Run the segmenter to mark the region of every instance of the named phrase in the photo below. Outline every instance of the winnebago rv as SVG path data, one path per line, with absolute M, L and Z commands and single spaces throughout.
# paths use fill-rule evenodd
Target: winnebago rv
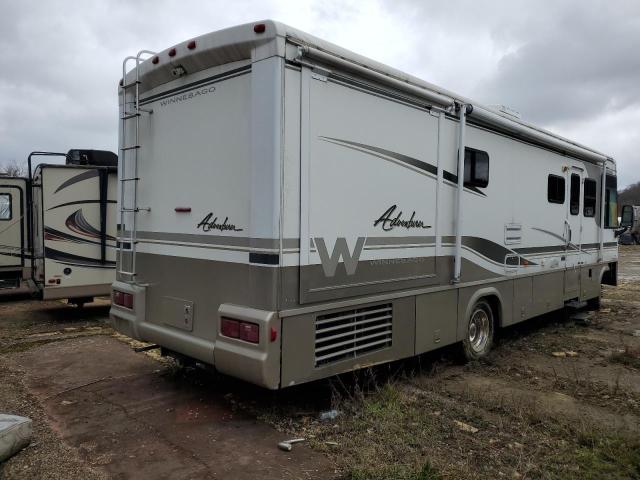
M 81 305 L 97 296 L 110 295 L 111 284 L 115 278 L 117 156 L 111 152 L 92 150 L 70 150 L 67 154 L 47 152 L 33 152 L 29 158 L 29 178 L 0 177 L 0 296 L 18 293 L 33 293 L 44 299 L 69 299 L 71 303 Z M 33 156 L 66 156 L 66 165 L 39 164 L 32 175 L 31 160 Z
M 612 158 L 279 23 L 268 21 L 231 28 L 192 39 L 157 54 L 145 51 L 125 60 L 120 91 L 120 248 L 110 316 L 116 329 L 132 337 L 161 345 L 165 351 L 213 365 L 218 370 L 273 390 L 378 363 L 415 355 L 460 341 L 469 359 L 483 357 L 491 347 L 495 329 L 573 304 L 598 301 L 602 283 L 616 284 L 617 246 L 612 228 L 616 226 L 616 168 Z

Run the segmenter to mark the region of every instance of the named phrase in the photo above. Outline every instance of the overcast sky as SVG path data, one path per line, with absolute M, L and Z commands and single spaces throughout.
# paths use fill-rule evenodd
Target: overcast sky
M 486 104 L 504 104 L 520 112 L 523 118 L 615 157 L 617 161 L 620 187 L 640 180 L 640 1 L 590 0 L 561 1 L 397 0 L 308 0 L 230 1 L 96 0 L 72 1 L 0 0 L 0 164 L 14 159 L 21 161 L 33 150 L 65 151 L 71 148 L 117 149 L 117 87 L 123 58 L 143 48 L 156 51 L 201 34 L 242 23 L 271 17 Z

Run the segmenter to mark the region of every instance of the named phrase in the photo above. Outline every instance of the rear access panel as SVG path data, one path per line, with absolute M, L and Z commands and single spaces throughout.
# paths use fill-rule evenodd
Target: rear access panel
M 193 329 L 193 322 L 194 302 L 189 300 L 168 296 L 164 296 L 161 301 L 162 305 L 164 324 L 172 327 L 191 332 Z

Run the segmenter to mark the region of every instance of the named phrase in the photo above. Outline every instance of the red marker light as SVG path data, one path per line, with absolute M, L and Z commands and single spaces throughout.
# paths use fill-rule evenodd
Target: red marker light
M 253 29 L 255 33 L 264 33 L 266 29 L 266 25 L 264 24 L 258 24 L 254 25 Z
M 174 57 L 176 54 L 176 50 L 177 49 L 173 48 L 168 52 L 169 57 Z
M 277 330 L 273 327 L 271 327 L 270 332 L 270 338 L 271 342 L 275 342 L 277 339 Z
M 160 57 L 157 56 L 153 57 L 152 62 L 154 64 L 158 64 L 159 62 L 159 58 Z
M 196 42 L 194 39 L 187 44 L 187 48 L 190 50 L 192 50 L 196 48 Z
M 186 213 L 191 212 L 191 207 L 175 207 L 175 212 L 177 212 L 181 213 L 186 212 Z

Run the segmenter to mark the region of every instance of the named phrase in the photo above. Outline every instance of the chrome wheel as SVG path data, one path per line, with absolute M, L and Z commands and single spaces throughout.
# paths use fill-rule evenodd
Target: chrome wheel
M 481 355 L 485 353 L 493 335 L 493 316 L 490 308 L 484 301 L 474 306 L 469 322 L 467 343 L 473 352 Z

